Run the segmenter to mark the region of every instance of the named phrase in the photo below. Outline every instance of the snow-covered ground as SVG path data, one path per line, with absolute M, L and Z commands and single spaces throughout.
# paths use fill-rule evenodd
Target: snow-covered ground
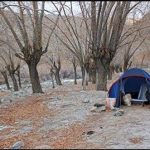
M 11 147 L 16 141 L 16 137 L 20 137 L 17 139 L 23 141 L 25 145 L 24 149 L 25 148 L 33 148 L 40 144 L 43 145 L 43 144 L 48 145 L 53 148 L 71 148 L 82 149 L 89 148 L 96 149 L 100 148 L 111 149 L 127 149 L 131 148 L 138 149 L 144 148 L 146 149 L 150 149 L 150 130 L 149 126 L 150 122 L 149 115 L 150 115 L 149 106 L 145 105 L 143 108 L 142 105 L 132 105 L 131 107 L 123 106 L 124 112 L 123 116 L 114 116 L 114 111 L 108 112 L 91 112 L 91 109 L 95 103 L 105 104 L 106 92 L 102 91 L 98 91 L 92 90 L 82 91 L 80 85 L 74 85 L 72 80 L 66 80 L 63 82 L 64 86 L 56 86 L 56 88 L 52 90 L 51 81 L 42 82 L 42 86 L 45 91 L 48 91 L 43 94 L 39 95 L 41 96 L 34 95 L 30 98 L 24 95 L 26 94 L 28 95 L 31 91 L 31 87 L 28 83 L 23 89 L 26 88 L 26 93 L 22 93 L 22 91 L 16 92 L 11 92 L 5 96 L 1 96 L 1 99 L 5 97 L 7 101 L 12 95 L 12 101 L 18 98 L 18 100 L 25 100 L 20 103 L 15 104 L 10 107 L 5 108 L 4 102 L 0 106 L 0 110 L 1 112 L 0 117 L 2 117 L 0 124 L 0 148 L 6 148 Z M 12 122 L 12 126 L 9 126 L 8 122 L 11 122 L 15 117 L 15 123 Z M 89 131 L 93 131 L 93 134 L 89 135 L 85 134 Z M 5 111 L 7 119 L 3 116 Z M 64 142 L 62 145 L 59 141 Z M 67 141 L 71 140 L 70 143 Z M 15 139 L 12 141 L 13 137 Z M 7 142 L 7 147 L 5 145 Z
M 13 102 L 17 99 L 15 98 L 23 98 L 27 96 L 31 96 L 32 94 L 32 87 L 30 83 L 24 83 L 26 84 L 22 84 L 22 88 L 18 91 L 13 91 L 13 89 L 11 86 L 11 90 L 7 90 L 5 83 L 4 85 L 0 85 L 0 91 L 3 92 L 7 92 L 10 93 L 5 96 L 1 97 L 0 96 L 0 100 L 2 104 L 4 103 Z M 46 80 L 48 81 L 41 82 L 41 85 L 44 92 L 46 92 L 50 90 L 51 88 L 52 90 L 52 81 L 50 80 Z M 68 85 L 73 84 L 74 80 L 72 79 L 63 79 L 62 82 L 62 84 L 66 86 Z M 58 87 L 55 82 L 55 89 L 59 88 Z M 82 79 L 78 79 L 78 82 L 82 81 L 80 80 Z M 12 84 L 11 82 L 10 84 Z

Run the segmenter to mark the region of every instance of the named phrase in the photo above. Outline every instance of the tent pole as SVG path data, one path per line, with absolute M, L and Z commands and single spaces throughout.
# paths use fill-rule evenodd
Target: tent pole
M 122 79 L 120 79 L 120 87 L 119 92 L 120 90 L 119 95 L 120 106 L 121 108 L 121 104 L 122 94 Z

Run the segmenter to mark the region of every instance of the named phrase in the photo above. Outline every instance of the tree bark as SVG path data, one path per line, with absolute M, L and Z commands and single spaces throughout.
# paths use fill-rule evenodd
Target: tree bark
M 5 82 L 6 85 L 8 90 L 10 90 L 11 89 L 9 84 L 7 75 L 6 71 L 5 71 L 1 72 L 1 73 L 4 78 Z
M 53 75 L 52 73 L 51 77 L 52 81 L 52 88 L 55 88 L 54 80 Z
M 55 73 L 54 73 L 57 86 L 58 85 L 62 85 L 60 78 L 59 71 L 58 69 L 55 69 Z
M 89 82 L 92 82 L 92 72 L 93 71 L 89 70 Z
M 18 85 L 17 82 L 15 75 L 16 68 L 15 70 L 13 64 L 12 62 L 12 64 L 7 66 L 7 69 L 12 80 L 13 84 L 14 91 L 19 91 Z
M 112 71 L 110 70 L 108 70 L 108 80 L 112 80 Z
M 97 59 L 96 62 L 96 89 L 97 91 L 102 90 L 107 90 L 107 73 L 104 67 L 103 66 L 103 65 L 100 60 L 101 59 Z
M 50 69 L 50 74 L 52 82 L 52 88 L 55 88 L 54 80 L 53 76 L 54 78 L 54 75 L 53 68 Z
M 113 68 L 114 67 L 110 66 L 108 72 L 108 80 L 112 80 Z
M 88 81 L 89 75 L 86 70 L 85 68 L 85 83 L 87 87 L 88 85 Z
M 74 75 L 74 84 L 77 84 L 77 71 L 76 70 L 77 66 L 73 63 Z
M 17 73 L 18 79 L 19 87 L 22 88 L 21 83 L 20 70 L 18 68 Z
M 15 79 L 15 74 L 14 73 L 10 73 L 10 77 L 11 77 L 13 83 L 14 91 L 19 91 L 19 90 L 16 78 Z
M 32 63 L 28 63 L 29 72 L 31 84 L 32 84 L 32 89 L 33 93 L 44 93 L 42 90 L 42 88 L 40 82 L 38 73 L 37 68 L 37 64 L 33 62 Z
M 96 82 L 96 70 L 92 70 L 91 76 L 92 82 L 92 84 L 95 84 Z
M 124 62 L 123 66 L 123 70 L 126 71 L 127 69 L 128 64 L 125 62 Z
M 88 74 L 84 66 L 81 67 L 82 77 L 82 84 L 83 90 L 86 90 L 86 86 L 88 85 Z
M 82 65 L 81 67 L 82 79 L 82 87 L 84 85 L 85 79 L 85 69 Z M 84 87 L 83 88 L 84 90 Z

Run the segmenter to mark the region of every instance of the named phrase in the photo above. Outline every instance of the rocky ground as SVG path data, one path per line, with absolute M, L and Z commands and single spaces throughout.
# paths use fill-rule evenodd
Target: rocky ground
M 24 148 L 52 148 L 69 149 L 73 148 L 92 149 L 100 148 L 115 149 L 119 149 L 121 148 L 126 149 L 133 148 L 138 149 L 145 148 L 150 149 L 150 130 L 149 126 L 150 122 L 149 115 L 150 117 L 150 107 L 146 104 L 143 108 L 142 105 L 133 105 L 130 107 L 123 107 L 124 112 L 123 116 L 114 116 L 114 111 L 91 112 L 91 109 L 95 103 L 105 104 L 106 91 L 94 91 L 94 85 L 89 84 L 86 91 L 82 91 L 81 82 L 77 85 L 73 85 L 73 81 L 65 80 L 62 86 L 57 86 L 53 90 L 50 81 L 42 83 L 44 94 L 31 94 L 31 86 L 28 84 L 24 84 L 23 89 L 18 92 L 14 92 L 5 90 L 4 86 L 1 86 L 0 93 L 1 104 L 0 105 L 0 149 L 8 148 L 12 148 L 14 144 L 21 146 Z

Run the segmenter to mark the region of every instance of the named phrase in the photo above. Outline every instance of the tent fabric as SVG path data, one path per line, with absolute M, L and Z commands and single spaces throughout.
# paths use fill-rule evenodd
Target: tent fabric
M 116 82 L 114 82 L 108 91 L 108 97 L 112 98 L 116 98 L 116 107 L 120 107 L 121 103 L 121 93 L 127 94 L 128 93 L 132 93 L 130 94 L 134 97 L 131 98 L 142 98 L 140 99 L 144 98 L 143 96 L 147 86 L 147 88 L 150 88 L 150 75 L 145 71 L 141 69 L 137 68 L 133 68 L 124 72 Z M 143 87 L 140 86 L 142 85 Z M 145 88 L 144 86 L 145 85 Z
M 146 100 L 145 94 L 147 90 L 147 85 L 145 83 L 141 85 L 138 97 L 138 99 L 143 100 L 141 99 Z

